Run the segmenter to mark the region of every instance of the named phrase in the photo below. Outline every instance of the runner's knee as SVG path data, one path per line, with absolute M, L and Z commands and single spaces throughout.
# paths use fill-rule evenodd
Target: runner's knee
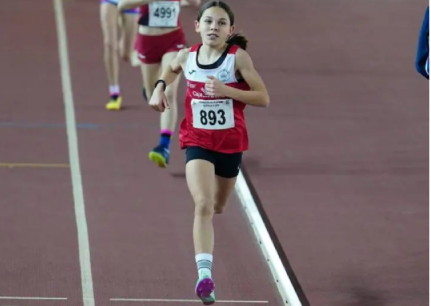
M 108 38 L 104 40 L 104 46 L 105 50 L 114 53 L 118 53 L 119 49 L 118 43 L 113 41 L 113 40 Z
M 194 196 L 195 208 L 195 215 L 203 217 L 209 217 L 213 215 L 215 202 L 211 197 L 205 196 L 196 196 L 195 198 Z

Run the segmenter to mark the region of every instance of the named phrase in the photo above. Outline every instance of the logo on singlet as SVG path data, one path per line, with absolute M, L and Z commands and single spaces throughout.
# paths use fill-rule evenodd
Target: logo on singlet
M 221 69 L 223 70 L 218 71 L 216 76 L 218 80 L 219 79 L 222 82 L 227 82 L 229 79 L 229 74 L 228 70 L 224 69 Z
M 197 71 L 195 70 L 190 70 L 189 73 L 191 75 Z

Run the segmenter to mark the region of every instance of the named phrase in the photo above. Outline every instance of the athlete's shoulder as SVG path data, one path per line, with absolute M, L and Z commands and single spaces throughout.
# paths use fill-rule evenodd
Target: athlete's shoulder
M 245 50 L 237 46 L 234 47 L 238 48 L 234 51 L 236 57 L 245 58 L 251 58 L 248 52 Z
M 253 63 L 252 59 L 249 53 L 245 50 L 239 47 L 235 54 L 235 59 L 238 65 L 241 66 L 245 66 Z
M 175 61 L 178 65 L 183 66 L 187 61 L 189 53 L 189 48 L 184 48 L 179 51 L 175 59 Z
M 187 60 L 188 56 L 190 52 L 190 48 L 183 48 L 185 49 L 181 49 L 178 53 L 177 58 L 182 62 L 186 60 Z
M 190 52 L 196 52 L 198 51 L 200 46 L 203 44 L 200 43 L 199 43 L 192 45 L 190 48 Z

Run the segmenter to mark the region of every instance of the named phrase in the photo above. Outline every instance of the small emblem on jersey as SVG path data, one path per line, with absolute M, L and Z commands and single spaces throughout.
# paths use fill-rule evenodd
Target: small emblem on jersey
M 225 69 L 223 69 L 218 72 L 217 73 L 216 77 L 222 82 L 227 82 L 229 79 L 229 72 Z
M 195 70 L 190 70 L 189 73 L 191 75 L 197 71 Z

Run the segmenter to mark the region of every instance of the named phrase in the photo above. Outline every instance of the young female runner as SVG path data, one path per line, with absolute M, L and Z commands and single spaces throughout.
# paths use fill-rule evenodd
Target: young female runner
M 119 78 L 119 57 L 125 61 L 131 63 L 137 31 L 137 22 L 139 14 L 139 9 L 121 10 L 118 7 L 119 0 L 101 0 L 100 9 L 100 13 L 101 23 L 104 40 L 104 62 L 109 85 L 110 100 L 106 105 L 106 110 L 121 110 L 122 100 L 120 91 Z M 120 36 L 117 28 L 120 28 Z
M 195 255 L 198 271 L 198 279 L 195 289 L 196 293 L 202 300 L 204 304 L 209 305 L 215 302 L 214 290 L 215 286 L 211 274 L 213 258 L 214 236 L 212 219 L 214 212 L 222 213 L 233 190 L 240 167 L 243 153 L 248 149 L 248 136 L 244 114 L 245 105 L 264 107 L 269 106 L 269 97 L 264 82 L 254 67 L 252 60 L 246 50 L 247 40 L 243 35 L 234 34 L 234 14 L 228 5 L 221 1 L 210 1 L 203 5 L 195 22 L 195 30 L 201 35 L 202 43 L 180 51 L 176 58 L 165 68 L 161 77 L 155 84 L 155 88 L 149 105 L 160 113 L 170 109 L 171 104 L 165 93 L 166 87 L 175 82 L 182 70 L 187 80 L 187 90 L 185 102 L 185 117 L 180 125 L 179 138 L 181 148 L 186 150 L 186 180 L 195 205 L 193 232 Z

